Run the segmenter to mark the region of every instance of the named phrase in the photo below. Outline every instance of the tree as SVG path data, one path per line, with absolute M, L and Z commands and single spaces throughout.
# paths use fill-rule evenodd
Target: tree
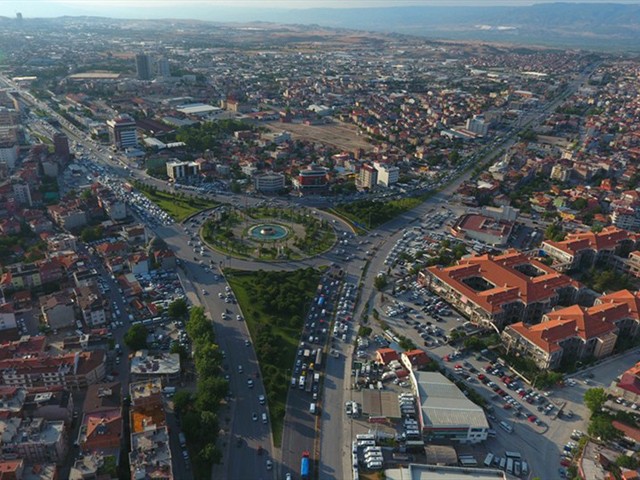
M 588 427 L 588 434 L 603 441 L 610 441 L 619 438 L 623 434 L 612 425 L 611 418 L 606 415 L 600 414 L 596 414 L 592 416 L 591 421 Z
M 634 470 L 637 469 L 638 465 L 638 461 L 635 457 L 631 456 L 624 455 L 620 455 L 620 456 L 616 458 L 616 464 L 620 467 Z
M 387 286 L 388 282 L 386 275 L 379 275 L 374 279 L 374 287 L 379 291 L 383 290 L 386 286 Z
M 173 398 L 174 408 L 177 412 L 182 413 L 186 411 L 188 407 L 192 405 L 193 401 L 193 397 L 191 392 L 185 390 L 180 390 L 175 394 Z
M 178 298 L 169 305 L 168 309 L 168 313 L 170 317 L 175 319 L 185 317 L 189 312 L 187 303 L 185 298 Z
M 593 414 L 600 412 L 605 402 L 607 397 L 604 388 L 591 388 L 586 391 L 584 395 L 584 402 L 587 407 L 591 412 Z
M 136 351 L 144 349 L 147 347 L 147 341 L 146 341 L 148 333 L 146 328 L 140 324 L 131 326 L 124 337 L 124 342 L 130 350 Z

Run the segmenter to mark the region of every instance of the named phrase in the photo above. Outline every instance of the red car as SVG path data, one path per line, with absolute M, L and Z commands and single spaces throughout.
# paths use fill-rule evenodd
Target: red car
M 528 415 L 528 421 L 532 423 L 534 423 L 537 419 L 538 418 L 534 415 L 530 415 L 529 417 Z
M 567 467 L 571 465 L 571 461 L 567 459 L 562 459 L 560 463 L 563 467 Z
M 482 381 L 483 380 L 487 377 L 483 374 L 481 373 L 477 375 L 477 378 Z

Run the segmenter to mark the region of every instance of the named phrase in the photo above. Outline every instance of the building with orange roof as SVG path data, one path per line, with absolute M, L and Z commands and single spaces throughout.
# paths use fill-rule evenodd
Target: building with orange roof
M 640 402 L 640 361 L 624 372 L 617 383 L 613 383 L 609 391 L 617 397 L 621 397 L 624 399 L 634 403 Z
M 418 370 L 422 368 L 431 362 L 431 360 L 428 356 L 425 351 L 418 349 L 408 351 L 401 353 L 401 362 L 406 369 L 411 370 Z
M 22 480 L 25 467 L 23 459 L 16 459 L 14 460 L 6 460 L 0 461 L 0 480 Z
M 381 348 L 376 351 L 376 362 L 386 365 L 395 360 L 398 360 L 398 353 L 394 349 L 388 348 Z
M 488 325 L 501 329 L 509 324 L 520 321 L 531 323 L 537 323 L 544 313 L 550 311 L 555 305 L 568 305 L 575 302 L 582 288 L 581 284 L 545 265 L 515 250 L 509 250 L 502 254 L 495 256 L 488 254 L 462 259 L 455 266 L 447 267 L 434 266 L 428 268 L 419 274 L 419 282 L 449 302 L 459 311 L 466 315 L 473 323 Z
M 92 452 L 93 451 L 116 450 L 120 449 L 121 440 L 123 432 L 123 421 L 121 409 L 119 407 L 114 409 L 94 413 L 84 414 L 82 423 L 79 432 L 78 443 L 82 451 Z
M 542 369 L 557 368 L 565 358 L 577 359 L 591 357 L 602 358 L 611 354 L 619 338 L 633 338 L 639 335 L 640 325 L 640 295 L 623 290 L 598 298 L 592 307 L 585 307 L 574 305 L 547 313 L 539 324 L 531 325 L 519 322 L 505 328 L 502 337 L 507 349 L 514 349 L 533 358 L 537 365 Z
M 556 261 L 554 268 L 560 271 L 568 271 L 578 269 L 588 269 L 597 263 L 610 264 L 615 261 L 615 257 L 626 257 L 632 251 L 637 249 L 640 244 L 640 236 L 623 229 L 613 226 L 609 226 L 598 232 L 585 232 L 569 234 L 565 240 L 559 241 L 546 240 L 542 244 L 542 250 Z

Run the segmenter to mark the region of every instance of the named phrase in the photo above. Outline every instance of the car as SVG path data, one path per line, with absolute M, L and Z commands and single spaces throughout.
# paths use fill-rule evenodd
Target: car
M 252 413 L 252 419 L 253 421 L 257 421 L 258 420 L 258 416 L 257 413 L 253 412 L 255 413 Z
M 238 314 L 237 316 L 236 314 L 236 320 L 240 321 L 242 320 L 242 316 Z
M 247 382 L 248 388 L 253 388 L 254 384 L 253 380 L 252 379 L 248 379 Z
M 238 365 L 237 369 L 238 373 L 243 373 L 243 367 L 242 365 Z
M 264 405 L 266 403 L 266 399 L 264 395 L 262 395 L 262 394 L 258 396 L 259 403 L 262 405 Z
M 266 466 L 267 470 L 271 470 L 273 468 L 273 464 L 271 460 L 267 460 L 266 462 Z

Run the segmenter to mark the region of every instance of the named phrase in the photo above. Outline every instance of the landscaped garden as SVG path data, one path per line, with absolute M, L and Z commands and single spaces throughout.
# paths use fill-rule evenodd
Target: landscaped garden
M 227 207 L 205 222 L 202 231 L 203 238 L 212 248 L 225 254 L 247 259 L 251 258 L 265 261 L 288 260 L 297 260 L 325 252 L 332 247 L 336 239 L 334 230 L 327 221 L 313 216 L 307 209 L 297 208 L 277 208 L 257 207 L 242 209 Z
M 311 268 L 292 271 L 266 271 L 249 272 L 229 269 L 225 269 L 225 275 L 237 299 L 252 337 L 267 395 L 275 445 L 280 446 L 285 413 L 286 399 L 306 311 L 315 294 L 321 273 Z

